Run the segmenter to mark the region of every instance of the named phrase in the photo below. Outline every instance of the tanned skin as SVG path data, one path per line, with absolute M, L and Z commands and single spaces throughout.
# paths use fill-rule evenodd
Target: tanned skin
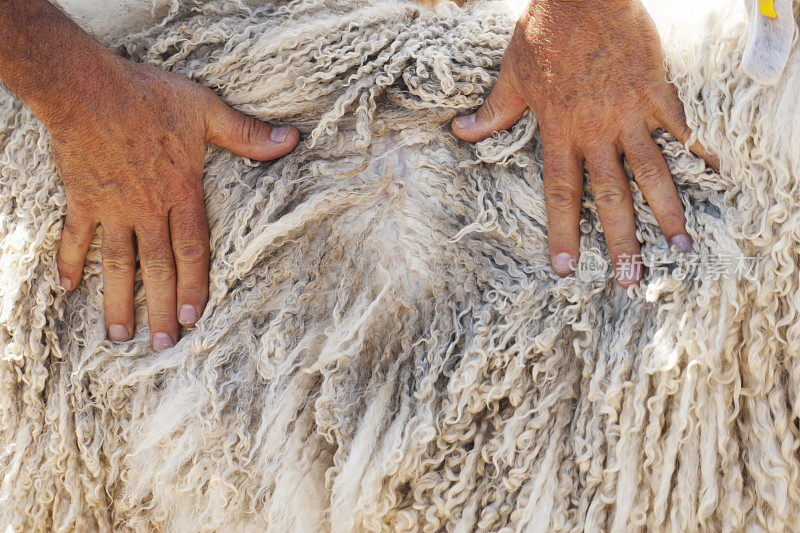
M 623 152 L 668 242 L 682 252 L 690 251 L 693 243 L 686 231 L 683 207 L 664 159 L 650 133 L 663 127 L 685 144 L 691 133 L 685 121 L 683 107 L 672 85 L 667 82 L 660 39 L 653 22 L 639 0 L 532 0 L 516 27 L 493 90 L 477 113 L 455 118 L 452 127 L 457 136 L 473 143 L 512 126 L 529 107 L 539 121 L 543 146 L 543 173 L 551 260 L 556 273 L 569 276 L 579 255 L 579 213 L 582 195 L 584 162 L 587 168 L 596 206 L 619 283 L 625 287 L 640 281 L 642 271 L 627 258 L 639 255 L 630 187 L 621 162 Z M 697 144 L 691 149 L 714 167 L 717 160 Z
M 299 131 L 286 127 L 276 128 L 241 114 L 226 106 L 211 90 L 160 69 L 127 61 L 109 52 L 46 0 L 0 0 L 0 79 L 27 104 L 50 132 L 54 161 L 66 189 L 67 209 L 57 261 L 62 287 L 72 291 L 81 281 L 85 255 L 98 225 L 102 227 L 102 269 L 105 315 L 109 338 L 116 341 L 127 341 L 134 334 L 133 291 L 137 251 L 147 300 L 150 335 L 154 349 L 161 351 L 174 345 L 179 336 L 179 323 L 191 327 L 202 314 L 208 297 L 209 239 L 203 199 L 202 175 L 205 143 L 213 143 L 255 160 L 270 160 L 287 154 L 298 144 Z

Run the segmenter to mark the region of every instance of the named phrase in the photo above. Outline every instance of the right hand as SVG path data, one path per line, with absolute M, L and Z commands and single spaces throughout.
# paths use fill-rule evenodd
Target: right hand
M 134 334 L 133 293 L 137 248 L 146 295 L 151 343 L 158 352 L 174 345 L 179 336 L 179 324 L 192 327 L 202 314 L 208 298 L 209 238 L 203 198 L 202 175 L 205 143 L 217 144 L 243 156 L 262 161 L 275 159 L 292 151 L 300 139 L 296 128 L 274 127 L 239 113 L 225 105 L 211 90 L 155 67 L 114 58 L 108 67 L 99 68 L 80 103 L 69 109 L 54 110 L 42 119 L 50 131 L 56 168 L 66 187 L 67 209 L 57 261 L 62 287 L 72 291 L 81 280 L 86 253 L 98 225 L 103 226 L 102 267 L 105 319 L 110 340 L 128 341 Z
M 669 244 L 681 252 L 692 251 L 692 241 L 687 231 L 683 207 L 666 163 L 650 132 L 663 127 L 684 144 L 691 138 L 680 99 L 667 79 L 660 39 L 653 21 L 639 0 L 576 1 L 532 0 L 520 19 L 504 56 L 498 79 L 486 101 L 475 113 L 454 119 L 453 130 L 461 139 L 476 142 L 513 125 L 529 107 L 539 120 L 543 147 L 543 176 L 551 262 L 556 273 L 563 276 L 573 273 L 579 255 L 579 225 L 585 162 L 596 206 L 619 284 L 625 287 L 640 282 L 642 272 L 630 185 L 620 158 L 624 155 Z M 715 166 L 716 158 L 697 143 L 691 149 Z

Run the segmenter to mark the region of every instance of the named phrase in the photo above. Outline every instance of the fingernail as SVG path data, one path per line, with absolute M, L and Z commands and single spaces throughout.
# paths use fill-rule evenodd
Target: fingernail
M 641 267 L 638 263 L 628 262 L 618 266 L 616 270 L 616 276 L 619 283 L 625 285 L 629 285 L 637 283 L 640 281 L 641 273 Z
M 684 234 L 680 234 L 673 237 L 670 243 L 671 246 L 675 247 L 678 252 L 682 253 L 686 253 L 691 251 L 693 247 L 693 243 L 691 237 Z
M 108 327 L 108 335 L 110 339 L 115 342 L 121 342 L 129 340 L 130 336 L 128 329 L 122 325 L 115 324 Z
M 165 350 L 174 346 L 174 343 L 171 337 L 165 333 L 159 332 L 153 336 L 152 343 L 153 348 L 157 351 L 161 351 Z
M 558 274 L 568 274 L 574 272 L 574 260 L 570 254 L 562 252 L 556 255 L 553 262 L 554 268 Z
M 182 305 L 179 311 L 178 318 L 179 322 L 184 325 L 190 325 L 195 323 L 198 318 L 198 314 L 194 307 L 190 305 Z
M 288 135 L 292 128 L 289 126 L 282 126 L 280 127 L 274 127 L 270 134 L 270 138 L 273 142 L 277 143 L 281 143 L 285 141 Z
M 60 285 L 67 291 L 71 291 L 74 286 L 73 282 L 68 278 L 64 277 L 60 277 Z
M 475 123 L 476 119 L 476 113 L 471 113 L 473 114 L 463 115 L 459 116 L 454 119 L 454 122 L 459 128 L 464 129 L 471 127 Z

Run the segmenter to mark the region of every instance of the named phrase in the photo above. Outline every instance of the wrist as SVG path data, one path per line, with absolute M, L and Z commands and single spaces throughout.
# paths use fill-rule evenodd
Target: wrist
M 598 32 L 602 32 L 604 28 L 619 25 L 620 21 L 630 21 L 647 12 L 640 0 L 530 0 L 527 9 L 520 18 L 520 23 L 535 31 L 542 30 L 546 33 L 556 28 L 572 28 L 578 31 L 584 31 L 589 27 Z
M 604 13 L 622 10 L 627 10 L 639 3 L 638 0 L 604 0 L 600 1 L 596 0 L 530 0 L 529 7 L 529 12 L 537 11 L 549 13 L 570 12 L 586 9 L 588 13 Z
M 117 61 L 112 54 L 79 27 L 47 0 L 0 0 L 0 27 L 4 28 L 0 46 L 0 78 L 13 92 L 27 103 L 40 120 L 48 126 L 65 121 L 65 117 L 98 96 L 103 83 L 115 74 Z
M 92 114 L 99 104 L 114 96 L 109 91 L 114 92 L 111 88 L 119 85 L 119 81 L 126 73 L 121 64 L 122 59 L 98 46 L 96 50 L 86 51 L 65 64 L 64 72 L 54 78 L 45 90 L 32 97 L 25 99 L 37 117 L 53 135 L 59 135 L 64 131 L 75 131 L 75 122 L 80 122 Z

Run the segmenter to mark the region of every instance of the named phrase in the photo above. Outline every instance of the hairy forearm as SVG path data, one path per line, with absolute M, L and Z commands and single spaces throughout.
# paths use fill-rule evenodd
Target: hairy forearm
M 40 120 L 49 126 L 69 121 L 71 116 L 89 99 L 94 98 L 111 72 L 118 69 L 117 59 L 107 50 L 47 0 L 0 0 L 0 78 L 13 92 L 27 103 Z

